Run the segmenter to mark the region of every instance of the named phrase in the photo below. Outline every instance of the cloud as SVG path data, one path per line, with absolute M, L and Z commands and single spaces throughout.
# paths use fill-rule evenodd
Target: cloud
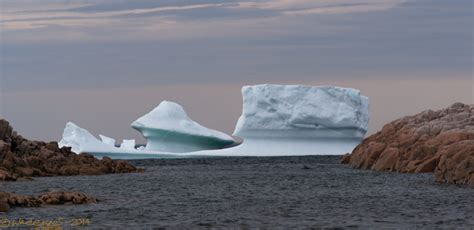
M 304 17 L 308 15 L 331 14 L 345 14 L 372 11 L 385 10 L 401 4 L 403 0 L 335 0 L 331 1 L 323 0 L 302 0 L 252 1 L 221 1 L 217 0 L 181 1 L 151 1 L 147 0 L 127 1 L 118 0 L 114 1 L 79 1 L 75 2 L 65 1 L 62 5 L 56 1 L 45 1 L 45 5 L 30 4 L 30 1 L 23 2 L 7 1 L 2 9 L 2 17 L 0 21 L 0 25 L 4 33 L 4 42 L 31 42 L 78 41 L 83 39 L 103 41 L 120 39 L 146 40 L 187 38 L 194 35 L 200 37 L 202 33 L 208 36 L 222 36 L 222 31 L 232 33 L 228 28 L 240 30 L 249 29 L 257 30 L 263 25 L 270 27 L 275 27 L 288 20 L 294 20 L 294 16 Z M 61 36 L 64 30 L 67 34 L 71 29 L 75 31 L 76 36 Z M 104 33 L 92 33 L 98 30 L 104 31 Z M 20 10 L 23 5 L 28 7 Z
M 18 29 L 2 30 L 2 88 L 11 91 L 28 89 L 111 87 L 168 84 L 227 82 L 269 82 L 281 80 L 352 79 L 360 77 L 405 79 L 414 77 L 428 79 L 472 76 L 472 16 L 470 0 L 460 0 L 455 2 L 437 1 L 411 1 L 395 6 L 395 1 L 284 1 L 234 2 L 230 4 L 216 1 L 156 1 L 165 5 L 150 5 L 146 7 L 133 1 L 116 1 L 125 5 L 110 7 L 115 1 L 105 1 L 108 7 L 82 2 L 89 8 L 57 6 L 51 7 L 56 14 L 46 15 L 45 9 L 37 10 L 32 7 L 26 7 L 22 20 L 3 22 L 13 25 Z M 58 18 L 45 20 L 30 20 L 31 14 Z M 323 9 L 326 13 L 306 13 Z
M 270 9 L 282 12 L 286 14 L 291 13 L 314 14 L 320 14 L 331 13 L 329 14 L 345 13 L 362 12 L 378 10 L 383 10 L 391 8 L 403 3 L 403 0 L 359 0 L 355 1 L 341 0 L 331 0 L 333 1 L 323 0 L 310 1 L 304 0 L 275 0 L 277 1 L 254 2 L 243 2 L 239 3 L 239 7 L 245 8 L 249 8 Z

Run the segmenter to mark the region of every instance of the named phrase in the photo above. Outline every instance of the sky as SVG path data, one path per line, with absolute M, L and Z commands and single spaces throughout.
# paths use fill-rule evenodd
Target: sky
M 29 138 L 44 140 L 59 140 L 66 121 L 72 121 L 96 134 L 100 133 L 117 139 L 134 138 L 143 141 L 138 133 L 129 127 L 130 123 L 159 104 L 163 100 L 171 100 L 182 104 L 193 119 L 208 127 L 231 133 L 241 112 L 241 100 L 240 88 L 244 85 L 265 83 L 288 84 L 333 85 L 356 88 L 370 98 L 370 116 L 369 133 L 373 133 L 391 120 L 427 109 L 440 109 L 458 101 L 470 104 L 474 103 L 473 49 L 473 1 L 467 0 L 200 0 L 0 0 L 0 116 L 8 119 L 19 132 Z

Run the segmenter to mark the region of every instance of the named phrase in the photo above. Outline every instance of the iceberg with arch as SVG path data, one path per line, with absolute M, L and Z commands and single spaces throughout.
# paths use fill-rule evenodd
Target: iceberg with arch
M 131 126 L 142 134 L 146 138 L 147 142 L 145 150 L 178 153 L 182 153 L 202 150 L 217 149 L 221 149 L 235 144 L 236 142 L 232 137 L 224 133 L 204 127 L 196 122 L 189 118 L 183 107 L 176 103 L 168 101 L 163 101 L 152 111 L 133 122 Z
M 124 139 L 119 148 L 115 146 L 115 139 L 103 135 L 99 135 L 101 140 L 98 139 L 87 130 L 80 127 L 72 122 L 68 122 L 64 130 L 62 139 L 59 143 L 60 147 L 66 146 L 71 147 L 73 152 L 80 153 L 85 152 L 100 156 L 109 155 L 112 157 L 121 154 L 121 157 L 133 158 L 139 154 L 145 154 L 145 158 L 158 154 L 171 156 L 194 151 L 217 149 L 221 149 L 236 144 L 234 138 L 224 133 L 204 127 L 196 122 L 189 118 L 183 107 L 176 103 L 167 101 L 163 101 L 157 107 L 147 114 L 134 121 L 131 126 L 142 134 L 147 140 L 146 148 L 136 148 L 135 140 L 131 139 Z M 126 154 L 134 154 L 129 156 Z
M 145 158 L 220 156 L 277 156 L 300 155 L 340 155 L 350 152 L 361 142 L 367 131 L 369 119 L 369 102 L 367 97 L 361 95 L 360 91 L 350 88 L 326 86 L 284 85 L 263 84 L 242 87 L 243 104 L 242 114 L 237 122 L 233 135 L 244 140 L 240 145 L 232 136 L 207 128 L 189 118 L 183 107 L 176 103 L 163 100 L 155 109 L 134 121 L 131 126 L 142 134 L 147 140 L 146 147 L 138 149 L 130 148 L 130 141 L 124 148 L 118 148 L 110 145 L 114 139 L 101 136 L 103 143 L 87 131 L 77 129 L 72 135 L 70 124 L 67 125 L 60 143 L 64 146 L 71 146 L 75 152 L 79 151 L 91 153 L 99 157 L 105 155 L 115 158 L 130 159 Z

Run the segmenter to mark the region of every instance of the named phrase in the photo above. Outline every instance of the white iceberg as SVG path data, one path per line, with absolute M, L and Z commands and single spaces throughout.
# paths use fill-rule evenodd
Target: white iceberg
M 109 156 L 113 158 L 128 159 L 150 158 L 187 157 L 185 153 L 193 151 L 203 150 L 216 149 L 235 144 L 235 140 L 229 135 L 203 127 L 189 118 L 183 108 L 179 105 L 173 102 L 163 101 L 159 106 L 149 113 L 133 122 L 133 127 L 141 131 L 148 141 L 146 147 L 141 147 L 135 149 L 135 139 L 124 139 L 119 148 L 115 146 L 115 140 L 104 135 L 99 135 L 102 141 L 98 139 L 88 131 L 69 121 L 64 130 L 62 139 L 59 143 L 60 147 L 66 146 L 71 148 L 72 152 L 79 153 L 86 152 L 94 155 L 97 157 Z
M 154 152 L 150 153 L 150 152 L 135 150 L 135 140 L 124 140 L 120 148 L 114 147 L 115 140 L 100 134 L 101 141 L 98 139 L 87 130 L 80 127 L 72 122 L 68 122 L 65 127 L 62 139 L 58 142 L 59 147 L 71 147 L 71 151 L 78 153 L 90 153 L 100 158 L 104 156 L 109 156 L 113 158 L 127 159 L 150 158 L 156 157 L 163 158 L 171 156 L 170 154 L 166 154 L 161 155 Z
M 134 150 L 135 148 L 135 140 L 133 139 L 124 139 L 120 146 L 120 149 L 129 150 Z
M 68 122 L 65 127 L 61 141 L 58 143 L 59 147 L 71 147 L 71 150 L 76 153 L 100 151 L 106 152 L 116 147 L 111 146 L 110 143 L 105 143 L 101 141 L 94 136 L 88 131 L 82 128 L 71 122 Z
M 258 137 L 266 136 L 279 137 L 300 137 L 304 138 L 313 137 L 357 137 L 362 138 L 367 131 L 368 121 L 368 98 L 361 95 L 359 91 L 354 89 L 329 86 L 322 86 L 318 87 L 299 85 L 275 85 L 263 84 L 265 85 L 245 86 L 242 88 L 243 100 L 243 110 L 235 128 L 234 135 L 244 138 L 257 136 Z
M 99 134 L 99 136 L 104 144 L 106 144 L 110 146 L 114 146 L 115 148 L 115 141 L 116 143 L 115 139 Z
M 341 155 L 352 151 L 361 141 L 366 134 L 369 120 L 368 110 L 369 106 L 368 98 L 355 89 L 329 86 L 276 85 L 264 84 L 265 85 L 246 86 L 242 88 L 243 102 L 243 110 L 235 128 L 234 135 L 243 139 L 243 143 L 236 146 L 236 141 L 230 136 L 221 132 L 204 127 L 189 118 L 184 109 L 176 103 L 164 101 L 152 111 L 132 123 L 132 127 L 138 130 L 148 140 L 145 148 L 135 149 L 135 141 L 125 139 L 120 148 L 111 146 L 112 140 L 102 137 L 103 143 L 87 131 L 71 123 L 67 123 L 60 146 L 70 146 L 75 153 L 86 152 L 91 153 L 98 157 L 106 156 L 123 159 L 196 157 L 205 156 L 277 156 L 300 155 Z
M 234 135 L 243 138 L 243 144 L 232 148 L 222 150 L 191 153 L 193 155 L 245 156 L 272 156 L 295 155 L 341 155 L 352 151 L 361 141 L 366 134 L 369 120 L 368 107 L 368 98 L 361 95 L 359 91 L 354 89 L 329 86 L 278 85 L 262 84 L 264 85 L 246 86 L 242 87 L 243 103 L 243 110 L 235 128 Z
M 182 153 L 202 150 L 219 149 L 235 144 L 235 140 L 230 136 L 221 132 L 207 128 L 190 119 L 184 109 L 179 104 L 167 101 L 163 101 L 152 111 L 133 122 L 131 126 L 137 130 L 147 139 L 146 150 L 151 151 L 171 152 L 176 153 Z

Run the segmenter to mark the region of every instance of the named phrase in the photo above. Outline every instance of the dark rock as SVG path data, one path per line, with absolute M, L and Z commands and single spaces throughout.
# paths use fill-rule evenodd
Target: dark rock
M 444 147 L 440 152 L 440 157 L 435 172 L 435 177 L 436 181 L 440 182 L 444 182 L 460 184 L 472 184 L 474 175 L 474 140 L 466 140 Z
M 35 168 L 40 168 L 42 165 L 42 159 L 36 156 L 26 156 L 25 159 L 30 167 Z
M 343 164 L 348 164 L 350 161 L 351 154 L 350 153 L 346 153 L 348 154 L 343 155 L 341 159 L 340 158 L 340 163 Z
M 36 197 L 32 196 L 26 196 L 0 191 L 0 212 L 7 212 L 12 207 L 38 207 L 44 205 L 52 205 L 75 204 L 82 204 L 97 203 L 99 200 L 80 192 L 60 191 L 49 192 L 40 195 Z
M 11 136 L 11 128 L 9 122 L 3 119 L 0 119 L 0 140 L 5 140 L 5 138 Z
M 33 170 L 33 169 L 25 167 L 16 167 L 15 170 L 16 173 L 22 176 L 30 177 L 33 176 L 34 171 Z
M 456 103 L 448 108 L 437 111 L 428 110 L 421 113 L 396 120 L 385 125 L 382 130 L 367 138 L 349 155 L 342 156 L 341 163 L 346 163 L 355 168 L 376 170 L 381 171 L 413 172 L 417 173 L 434 172 L 436 181 L 442 182 L 474 185 L 474 106 Z
M 311 168 L 305 165 L 303 165 L 302 169 L 307 170 L 311 169 Z
M 58 144 L 57 142 L 50 142 L 44 146 L 47 149 L 51 151 L 56 152 L 60 151 L 60 147 L 59 149 Z
M 25 139 L 20 135 L 13 131 L 7 120 L 0 119 L 0 181 L 15 181 L 20 177 L 28 178 L 32 176 L 49 176 L 96 175 L 100 175 L 110 173 L 144 172 L 142 169 L 138 169 L 125 161 L 116 161 L 106 157 L 100 161 L 91 155 L 86 153 L 76 154 L 71 152 L 71 148 L 67 147 L 59 148 L 57 141 L 47 143 L 40 141 L 33 141 Z
M 10 152 L 11 145 L 8 143 L 2 140 L 0 140 L 0 156 L 2 156 L 8 152 L 9 150 Z
M 399 156 L 399 152 L 398 148 L 390 147 L 380 154 L 380 155 L 375 163 L 373 164 L 372 169 L 379 171 L 394 171 L 396 168 L 398 161 Z
M 100 175 L 104 174 L 100 168 L 96 167 L 95 167 L 92 165 L 82 165 L 79 169 L 79 174 L 82 175 Z
M 8 200 L 10 195 L 8 193 L 0 191 L 0 212 L 8 212 L 10 208 L 9 203 L 8 205 Z
M 9 204 L 7 203 L 9 202 L 0 202 L 0 212 L 8 212 L 10 208 Z

